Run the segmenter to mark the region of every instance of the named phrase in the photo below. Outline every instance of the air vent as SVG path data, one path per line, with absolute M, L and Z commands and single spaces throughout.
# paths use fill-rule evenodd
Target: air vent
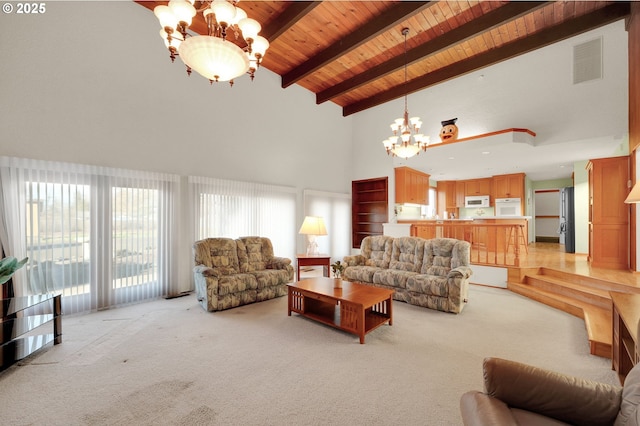
M 573 69 L 573 83 L 576 84 L 588 81 L 600 79 L 602 78 L 603 69 L 602 62 L 602 37 L 574 46 Z

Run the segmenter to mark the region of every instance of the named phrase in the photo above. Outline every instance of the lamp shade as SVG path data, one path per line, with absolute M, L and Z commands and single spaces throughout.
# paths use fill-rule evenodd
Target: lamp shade
M 315 236 L 324 235 L 328 235 L 326 229 L 323 218 L 314 216 L 306 216 L 302 225 L 299 231 L 299 234 L 310 235 L 317 235 Z
M 636 182 L 633 187 L 631 191 L 625 200 L 625 203 L 640 203 L 640 183 Z

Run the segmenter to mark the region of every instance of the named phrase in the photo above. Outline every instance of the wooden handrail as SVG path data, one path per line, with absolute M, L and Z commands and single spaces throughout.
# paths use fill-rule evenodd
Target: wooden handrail
M 471 222 L 466 222 L 436 221 L 435 223 L 423 224 L 414 224 L 411 228 L 411 234 L 425 238 L 453 238 L 470 242 L 471 246 L 471 264 L 497 266 L 520 266 L 522 245 L 527 251 L 527 241 L 524 231 L 524 225 L 518 224 L 478 224 Z

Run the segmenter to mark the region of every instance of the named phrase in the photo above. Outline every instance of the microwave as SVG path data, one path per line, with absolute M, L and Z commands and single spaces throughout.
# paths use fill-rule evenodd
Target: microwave
M 490 195 L 481 195 L 479 196 L 465 196 L 465 208 L 481 208 L 490 207 Z

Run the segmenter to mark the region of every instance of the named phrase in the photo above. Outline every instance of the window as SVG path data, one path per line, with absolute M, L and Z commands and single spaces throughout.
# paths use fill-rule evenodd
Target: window
M 176 176 L 43 161 L 0 157 L 0 183 L 3 196 L 0 200 L 0 209 L 5 217 L 0 240 L 7 255 L 29 258 L 24 277 L 15 293 L 34 294 L 49 292 L 62 292 L 63 308 L 66 313 L 82 312 L 164 296 L 170 292 L 169 284 L 175 272 L 175 255 L 171 250 L 175 217 L 172 213 L 180 182 Z
M 295 255 L 296 215 L 296 195 L 295 188 L 191 176 L 189 181 L 195 213 L 194 226 L 195 240 L 214 237 L 238 238 L 244 236 L 259 236 L 269 238 L 273 245 L 275 255 L 293 259 Z

